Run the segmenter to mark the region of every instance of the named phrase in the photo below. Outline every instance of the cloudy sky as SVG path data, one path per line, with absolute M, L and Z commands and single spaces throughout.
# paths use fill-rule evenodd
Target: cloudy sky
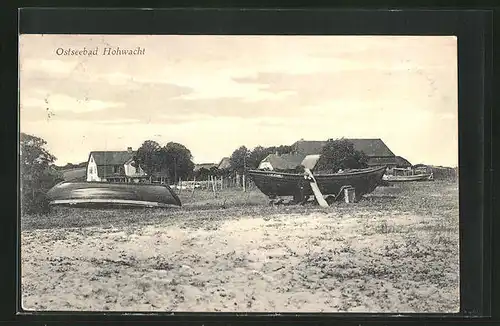
M 85 162 L 91 150 L 125 150 L 129 145 L 136 150 L 144 140 L 153 139 L 163 145 L 170 141 L 180 142 L 190 148 L 196 163 L 217 162 L 242 144 L 248 147 L 290 144 L 302 138 L 308 140 L 325 140 L 329 138 L 381 138 L 395 154 L 405 157 L 413 164 L 422 163 L 454 166 L 458 164 L 457 48 L 455 37 L 422 36 L 402 37 L 366 36 L 169 36 L 21 35 L 20 43 L 20 130 L 47 140 L 47 147 L 58 159 L 57 164 Z M 101 55 L 105 47 L 127 49 L 144 48 L 144 55 L 112 56 Z M 56 54 L 58 48 L 98 50 L 97 56 L 65 56 Z

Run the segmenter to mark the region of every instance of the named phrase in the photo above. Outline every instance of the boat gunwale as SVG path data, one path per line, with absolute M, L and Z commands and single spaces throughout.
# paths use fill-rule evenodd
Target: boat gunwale
M 339 177 L 348 176 L 361 175 L 368 174 L 381 171 L 386 170 L 386 166 L 382 166 L 380 167 L 363 169 L 362 171 L 349 172 L 343 173 L 318 174 L 313 173 L 314 176 L 319 178 L 330 177 Z M 272 171 L 258 170 L 253 169 L 248 171 L 249 174 L 265 176 L 273 177 L 273 174 L 284 175 L 282 176 L 299 177 L 303 177 L 303 174 L 299 173 L 280 172 L 276 171 Z
M 173 190 L 169 185 L 165 184 L 143 183 L 118 183 L 110 182 L 88 181 L 76 181 L 78 182 L 70 181 L 62 181 L 54 186 L 51 190 L 58 187 L 65 185 L 100 185 L 104 187 L 109 186 L 126 186 L 130 187 L 141 186 L 145 187 L 146 186 L 150 186 L 161 187 L 167 190 L 179 207 L 181 207 L 182 203 L 178 195 Z M 175 207 L 177 205 L 171 204 Z
M 432 173 L 427 173 L 429 174 L 422 174 L 406 176 L 387 176 L 384 180 L 384 181 L 389 182 L 401 182 L 422 181 L 431 181 L 433 180 Z
M 113 182 L 93 181 L 63 181 L 55 185 L 56 186 L 64 184 L 94 184 L 120 186 L 161 186 L 166 188 L 170 188 L 170 186 L 166 184 L 147 183 L 141 182 L 142 183 L 122 182 Z
M 51 205 L 68 205 L 91 204 L 113 204 L 131 206 L 136 206 L 159 207 L 177 207 L 177 205 L 158 202 L 138 200 L 109 199 L 56 199 L 58 200 L 53 200 L 48 203 Z
M 431 176 L 431 173 L 428 173 L 424 174 L 417 174 L 405 176 L 398 176 L 390 175 L 390 177 L 398 178 L 402 178 L 417 177 L 423 177 L 423 176 L 427 177 Z

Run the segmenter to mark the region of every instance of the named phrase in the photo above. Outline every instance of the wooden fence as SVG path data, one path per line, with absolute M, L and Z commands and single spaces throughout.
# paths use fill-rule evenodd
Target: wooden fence
M 192 190 L 196 189 L 214 191 L 220 191 L 226 189 L 238 189 L 238 188 L 243 190 L 252 189 L 255 187 L 254 183 L 248 178 L 244 178 L 246 182 L 238 182 L 237 178 L 233 177 L 218 177 L 212 176 L 207 180 L 184 180 L 180 179 L 176 184 L 170 185 L 172 189 L 180 191 L 185 190 Z

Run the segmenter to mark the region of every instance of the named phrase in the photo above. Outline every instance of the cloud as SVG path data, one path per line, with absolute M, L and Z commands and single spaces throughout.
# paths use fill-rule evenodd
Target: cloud
M 78 61 L 65 61 L 53 59 L 27 59 L 20 62 L 20 68 L 23 73 L 23 75 L 31 71 L 41 71 L 45 73 L 54 74 L 68 74 L 74 71 L 80 64 Z
M 47 94 L 44 99 L 36 98 L 29 98 L 21 99 L 20 103 L 21 107 L 31 107 L 42 108 L 54 112 L 62 112 L 66 111 L 78 113 L 83 113 L 97 111 L 109 108 L 124 106 L 124 103 L 95 100 L 91 100 L 87 98 L 79 99 L 62 94 Z
M 141 122 L 140 120 L 136 119 L 115 119 L 113 120 L 100 120 L 96 121 L 97 124 L 101 124 L 108 125 L 112 124 L 116 125 L 125 124 L 133 124 Z
M 175 80 L 176 85 L 189 88 L 193 90 L 192 92 L 178 96 L 176 99 L 185 100 L 201 100 L 227 98 L 241 99 L 244 101 L 254 102 L 268 100 L 272 101 L 282 99 L 294 94 L 292 91 L 279 91 L 275 92 L 267 90 L 270 85 L 263 83 L 241 83 L 234 79 L 231 73 L 227 71 L 214 72 L 210 74 L 186 74 L 182 76 L 178 76 Z
M 109 83 L 111 85 L 119 85 L 117 86 L 125 85 L 131 82 L 137 82 L 132 75 L 118 72 L 114 72 L 112 73 L 102 74 L 98 74 L 93 78 L 91 78 L 97 81 L 101 81 Z
M 394 151 L 413 160 L 445 160 L 448 154 L 455 160 L 457 100 L 456 39 L 443 37 L 321 36 L 86 36 L 34 35 L 21 40 L 21 92 L 22 126 L 49 141 L 57 156 L 68 157 L 80 151 L 86 157 L 89 150 L 135 146 L 159 133 L 159 142 L 176 141 L 186 144 L 200 161 L 217 161 L 240 145 L 254 146 L 292 143 L 298 139 L 324 139 L 332 137 L 382 137 Z M 98 56 L 89 58 L 57 57 L 53 50 L 62 45 L 70 47 L 139 46 L 146 48 L 147 56 L 119 58 Z M 47 108 L 56 113 L 51 118 Z

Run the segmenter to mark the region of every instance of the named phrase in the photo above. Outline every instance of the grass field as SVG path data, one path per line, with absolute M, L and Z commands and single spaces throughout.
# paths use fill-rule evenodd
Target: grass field
M 457 312 L 459 308 L 458 188 L 455 183 L 436 181 L 402 184 L 392 187 L 379 187 L 368 197 L 356 204 L 337 203 L 327 208 L 312 206 L 269 206 L 266 197 L 254 188 L 245 193 L 240 190 L 225 190 L 216 197 L 210 191 L 183 191 L 180 196 L 184 206 L 178 209 L 136 209 L 102 210 L 60 208 L 46 216 L 22 216 L 21 239 L 22 298 L 24 309 L 33 310 L 154 311 L 345 312 Z

